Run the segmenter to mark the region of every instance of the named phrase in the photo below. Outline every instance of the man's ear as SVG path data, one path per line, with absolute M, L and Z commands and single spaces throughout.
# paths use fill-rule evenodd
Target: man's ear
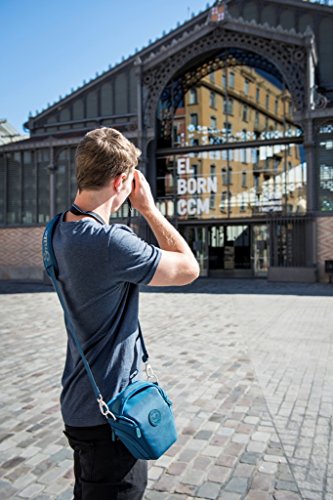
M 114 188 L 116 192 L 120 192 L 123 183 L 126 178 L 126 174 L 123 173 L 118 175 L 114 178 Z

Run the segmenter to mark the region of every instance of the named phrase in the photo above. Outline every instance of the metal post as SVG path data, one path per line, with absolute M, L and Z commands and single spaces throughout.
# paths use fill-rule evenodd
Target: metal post
M 50 218 L 53 218 L 56 214 L 56 181 L 55 177 L 57 168 L 54 161 L 54 147 L 50 145 L 50 163 L 48 167 L 48 168 L 50 175 L 49 179 L 50 181 L 49 185 L 50 189 Z

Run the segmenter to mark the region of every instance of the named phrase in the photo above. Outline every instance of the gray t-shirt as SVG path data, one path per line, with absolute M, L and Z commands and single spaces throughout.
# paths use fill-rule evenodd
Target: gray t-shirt
M 72 319 L 83 350 L 105 401 L 111 399 L 129 383 L 131 376 L 141 369 L 142 353 L 138 330 L 139 284 L 147 284 L 151 281 L 159 262 L 161 255 L 160 249 L 143 241 L 127 226 L 117 224 L 111 225 L 102 225 L 90 217 L 74 222 L 64 222 L 62 217 L 56 228 L 53 240 L 53 246 L 59 269 L 59 279 L 62 284 L 66 299 L 72 313 Z M 67 328 L 68 337 L 66 361 L 62 379 L 61 410 L 65 424 L 78 427 L 105 424 L 106 420 L 99 412 L 98 406 L 80 356 Z

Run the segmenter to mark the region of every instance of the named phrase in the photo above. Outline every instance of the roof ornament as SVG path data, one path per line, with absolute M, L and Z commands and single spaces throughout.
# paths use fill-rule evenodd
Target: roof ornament
M 227 16 L 227 1 L 225 0 L 218 0 L 211 8 L 208 15 L 208 22 L 213 24 L 214 23 L 219 23 L 225 21 Z

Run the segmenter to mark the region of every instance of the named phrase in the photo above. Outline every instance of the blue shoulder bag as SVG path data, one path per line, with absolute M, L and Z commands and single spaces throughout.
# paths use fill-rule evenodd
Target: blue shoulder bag
M 148 356 L 140 326 L 139 331 L 143 352 L 143 360 L 146 366 L 147 381 L 136 381 L 131 383 L 115 397 L 109 401 L 105 402 L 92 373 L 88 362 L 82 349 L 71 320 L 71 314 L 66 301 L 62 285 L 58 278 L 58 267 L 53 249 L 52 240 L 55 228 L 62 214 L 57 214 L 47 225 L 43 235 L 42 248 L 44 265 L 56 291 L 66 317 L 67 325 L 82 359 L 85 368 L 101 413 L 107 420 L 111 427 L 113 436 L 117 436 L 128 449 L 135 458 L 148 460 L 157 459 L 178 439 L 172 409 L 172 403 L 158 383 L 157 379 L 148 363 Z M 100 222 L 93 212 L 82 212 L 90 215 Z

